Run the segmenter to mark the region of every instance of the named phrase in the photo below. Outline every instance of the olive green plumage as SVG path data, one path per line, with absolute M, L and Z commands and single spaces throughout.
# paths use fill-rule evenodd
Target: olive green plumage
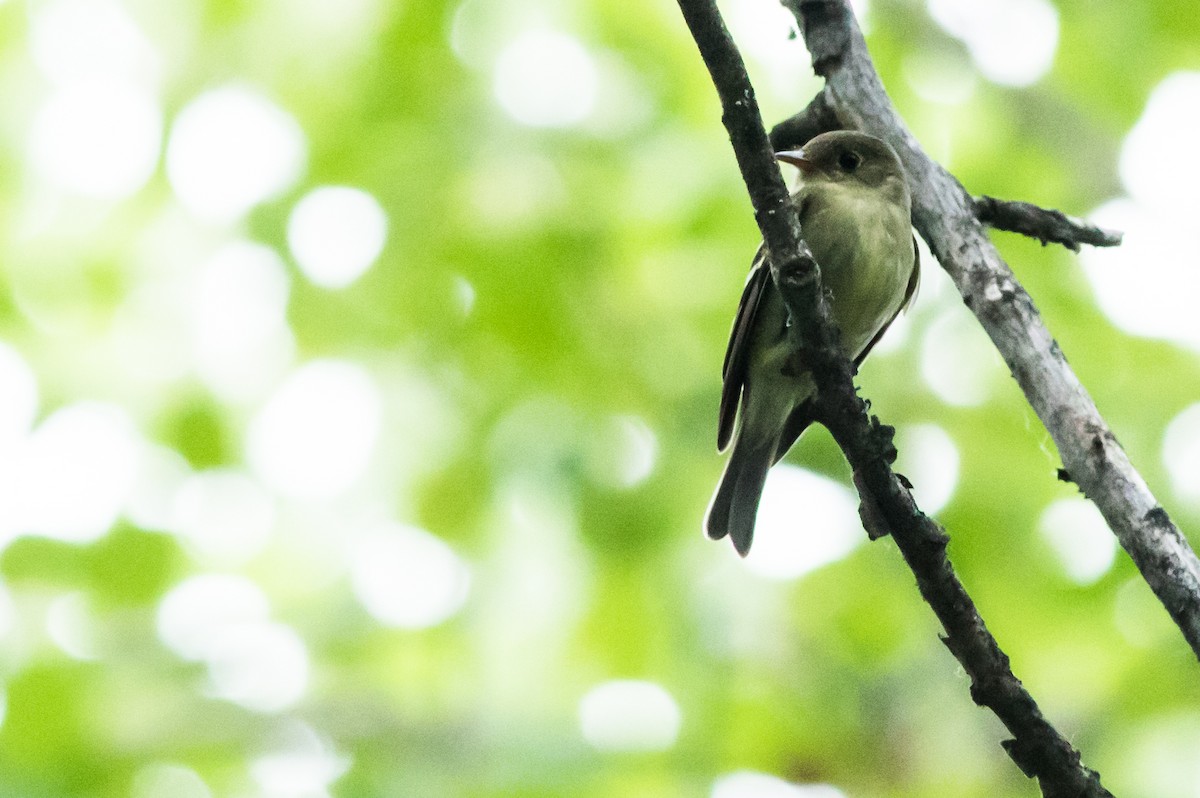
M 863 359 L 897 315 L 912 299 L 918 282 L 919 260 L 911 230 L 909 193 L 902 164 L 890 145 L 869 135 L 852 131 L 838 131 L 814 137 L 802 150 L 776 154 L 778 159 L 801 169 L 801 185 L 791 197 L 800 218 L 802 232 L 820 267 L 823 284 L 831 293 L 831 313 L 840 330 L 842 347 L 858 363 Z M 760 246 L 738 308 L 725 359 L 718 432 L 718 447 L 723 450 L 733 438 L 733 450 L 705 520 L 707 534 L 716 540 L 728 534 L 740 555 L 749 552 L 759 503 L 768 469 L 783 456 L 811 421 L 809 401 L 816 389 L 809 373 L 796 373 L 786 333 L 787 313 Z

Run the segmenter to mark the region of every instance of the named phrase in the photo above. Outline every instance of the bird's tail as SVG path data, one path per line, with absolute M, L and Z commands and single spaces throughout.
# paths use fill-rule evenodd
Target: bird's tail
M 706 516 L 705 525 L 708 536 L 715 540 L 729 535 L 738 553 L 746 557 L 751 545 L 758 507 L 768 471 L 774 460 L 774 445 L 751 446 L 741 435 L 733 447 L 730 458 Z

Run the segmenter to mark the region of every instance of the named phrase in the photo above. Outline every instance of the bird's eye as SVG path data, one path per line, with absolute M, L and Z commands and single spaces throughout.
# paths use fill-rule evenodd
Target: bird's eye
M 852 151 L 844 151 L 839 156 L 838 160 L 839 166 L 847 172 L 853 172 L 861 163 L 861 157 L 856 153 Z

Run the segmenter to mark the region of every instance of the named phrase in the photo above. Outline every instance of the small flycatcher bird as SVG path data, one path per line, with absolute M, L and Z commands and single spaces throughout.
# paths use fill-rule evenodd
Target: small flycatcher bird
M 802 149 L 777 153 L 776 159 L 799 167 L 802 182 L 792 198 L 801 222 L 802 233 L 820 267 L 823 286 L 831 292 L 831 315 L 841 331 L 841 345 L 858 366 L 916 292 L 919 275 L 919 258 L 911 229 L 910 196 L 903 167 L 893 148 L 880 139 L 855 131 L 835 131 L 812 138 Z M 734 437 L 732 453 L 706 516 L 706 533 L 715 540 L 729 535 L 737 551 L 745 557 L 751 546 L 758 506 L 769 468 L 781 459 L 812 421 L 811 401 L 817 389 L 810 373 L 796 370 L 794 353 L 787 338 L 788 312 L 771 276 L 764 249 L 760 246 L 737 310 L 723 366 L 723 388 L 719 412 L 718 447 L 722 452 Z M 734 429 L 740 401 L 741 411 L 736 436 Z

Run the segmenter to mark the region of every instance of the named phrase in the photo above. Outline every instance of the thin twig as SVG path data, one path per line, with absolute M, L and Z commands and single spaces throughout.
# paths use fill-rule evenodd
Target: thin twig
M 794 208 L 778 199 L 784 188 L 777 168 L 771 163 L 771 150 L 743 62 L 712 0 L 678 0 L 722 101 L 723 120 L 730 136 L 768 248 L 773 274 L 791 316 L 800 354 L 818 384 L 817 418 L 830 429 L 854 470 L 856 483 L 862 487 L 874 535 L 889 531 L 917 579 L 919 589 L 945 628 L 945 643 L 971 677 L 973 700 L 992 709 L 1015 737 L 1003 745 L 1024 773 L 1040 780 L 1044 796 L 1080 798 L 1111 796 L 1100 784 L 1098 775 L 1081 764 L 1079 754 L 1045 719 L 1033 699 L 1012 673 L 1007 660 L 954 572 L 945 554 L 947 538 L 941 527 L 924 515 L 890 467 L 895 458 L 890 429 L 869 416 L 853 385 L 853 367 L 839 347 L 820 289 L 819 272 L 796 233 L 799 229 Z
M 1196 655 L 1200 658 L 1200 561 L 1131 463 L 1046 327 L 1033 302 L 998 253 L 976 215 L 975 202 L 957 180 L 923 151 L 891 104 L 870 59 L 863 37 L 846 0 L 782 0 L 799 22 L 816 71 L 827 79 L 822 94 L 842 127 L 865 131 L 888 141 L 900 155 L 906 168 L 913 200 L 913 223 L 979 320 L 1057 446 L 1065 470 L 1098 509 L 1155 594 L 1167 610 Z
M 975 216 L 981 222 L 993 228 L 1021 234 L 1039 240 L 1043 244 L 1056 243 L 1078 252 L 1082 243 L 1098 247 L 1109 247 L 1121 245 L 1123 233 L 1097 227 L 1053 209 L 1047 209 L 1022 201 L 1007 201 L 984 195 L 974 199 Z

